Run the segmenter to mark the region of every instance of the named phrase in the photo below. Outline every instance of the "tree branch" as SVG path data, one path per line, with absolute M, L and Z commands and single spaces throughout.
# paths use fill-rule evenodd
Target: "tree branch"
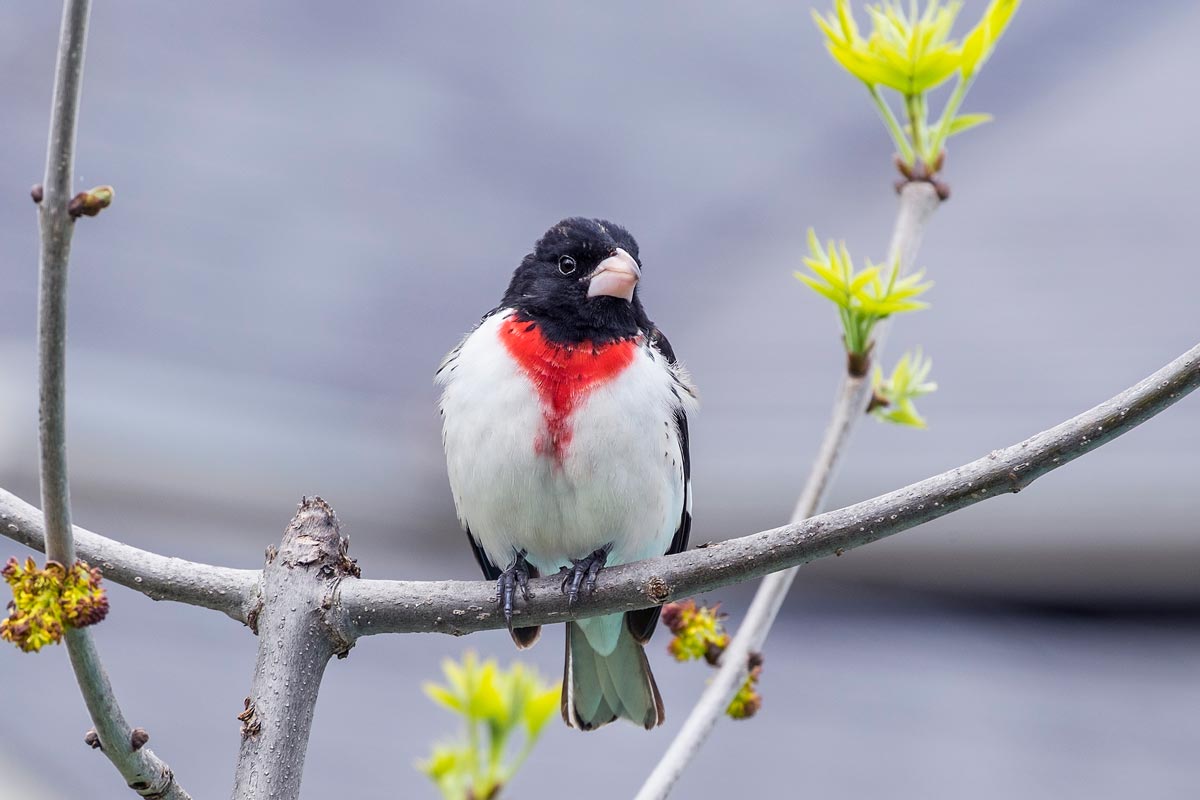
M 1200 344 L 1131 388 L 1087 411 L 1028 439 L 951 470 L 878 497 L 791 524 L 672 555 L 609 568 L 600 573 L 595 594 L 569 607 L 554 576 L 529 581 L 534 598 L 517 609 L 517 625 L 545 624 L 652 606 L 741 582 L 846 551 L 895 534 L 998 495 L 1017 492 L 1045 474 L 1109 442 L 1161 412 L 1200 386 L 1200 349 Z M 408 632 L 436 632 L 460 635 L 504 626 L 496 607 L 493 583 L 477 581 L 410 581 L 355 580 L 342 582 L 330 614 L 341 639 L 351 642 L 363 635 Z
M 348 542 L 340 534 L 334 511 L 321 498 L 305 499 L 285 533 L 279 551 L 270 550 L 263 574 L 263 606 L 258 622 L 259 645 L 251 692 L 242 715 L 242 742 L 238 758 L 233 796 L 239 800 L 291 800 L 298 796 L 315 706 L 326 663 L 334 654 L 344 657 L 352 645 L 327 626 L 324 611 L 332 606 L 338 585 L 347 576 L 358 576 L 358 569 L 347 555 Z
M 638 794 L 638 800 L 657 800 L 666 797 L 691 760 L 695 757 L 749 674 L 751 654 L 760 652 L 798 571 L 798 566 L 766 576 L 756 592 L 739 629 L 721 656 L 716 676 L 709 682 L 662 758 L 657 763 Z M 843 376 L 823 441 L 791 518 L 792 524 L 811 517 L 823 507 L 837 469 L 857 425 L 864 416 L 871 393 L 871 378 L 868 370 L 861 375 L 848 373 Z M 888 256 L 888 265 L 903 274 L 912 269 L 928 222 L 940 204 L 939 195 L 930 182 L 910 182 L 902 188 Z M 881 361 L 889 319 L 876 323 L 871 340 L 871 360 Z
M 247 623 L 247 614 L 256 600 L 261 571 L 215 566 L 161 555 L 130 546 L 74 525 L 73 538 L 77 556 L 101 570 L 105 579 L 138 591 L 154 600 L 167 600 L 217 610 L 242 623 Z M 38 509 L 0 488 L 0 534 L 36 550 L 45 552 L 44 516 Z
M 65 365 L 67 268 L 74 222 L 68 210 L 73 172 L 74 147 L 89 11 L 89 0 L 67 0 L 64 6 L 40 220 L 42 239 L 38 321 L 40 404 L 39 424 L 41 493 L 46 522 L 45 540 L 47 557 L 69 567 L 76 559 L 71 521 L 65 439 Z M 170 768 L 145 747 L 144 731 L 136 741 L 120 710 L 88 629 L 67 627 L 65 638 L 72 666 L 104 752 L 134 791 L 141 795 L 166 800 L 191 800 L 174 779 Z

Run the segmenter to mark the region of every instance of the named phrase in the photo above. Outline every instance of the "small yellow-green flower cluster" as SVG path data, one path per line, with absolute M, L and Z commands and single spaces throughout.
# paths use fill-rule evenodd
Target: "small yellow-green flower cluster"
M 900 279 L 896 268 L 888 269 L 886 279 L 883 274 L 884 266 L 868 263 L 865 269 L 857 272 L 844 243 L 836 244 L 831 240 L 824 249 L 811 228 L 808 233 L 810 255 L 803 260 L 814 275 L 796 272 L 795 277 L 838 306 L 851 373 L 857 376 L 865 375 L 871 343 L 872 329 L 878 321 L 892 315 L 926 308 L 927 304 L 916 299 L 931 287 L 933 283 L 921 283 L 923 271 Z
M 958 110 L 973 79 L 994 50 L 1000 38 L 1020 4 L 1020 0 L 992 0 L 979 23 L 959 42 L 949 35 L 963 4 L 954 0 L 927 0 L 922 12 L 916 0 L 904 4 L 898 0 L 884 0 L 880 4 L 866 6 L 872 27 L 868 36 L 861 35 L 850 8 L 849 0 L 835 0 L 834 9 L 824 16 L 814 11 L 813 16 L 826 38 L 827 47 L 836 62 L 866 85 L 907 167 L 931 178 L 939 162 L 947 138 L 991 119 L 987 114 L 958 115 Z M 957 82 L 938 120 L 929 122 L 928 93 L 957 75 Z M 880 86 L 900 93 L 907 116 L 907 129 L 902 126 L 880 92 Z
M 745 681 L 731 702 L 726 711 L 727 715 L 734 719 L 746 719 L 755 715 L 762 708 L 762 697 L 757 691 L 757 684 L 761 676 L 763 659 L 761 653 L 754 653 L 750 655 L 749 672 Z
M 728 645 L 730 638 L 721 621 L 724 615 L 719 612 L 719 604 L 710 607 L 699 605 L 692 599 L 666 604 L 662 610 L 661 619 L 674 635 L 668 646 L 668 651 L 676 660 L 681 662 L 704 658 L 711 664 L 715 664 L 721 654 Z
M 27 558 L 23 565 L 11 557 L 0 574 L 11 587 L 14 599 L 9 603 L 9 617 L 0 621 L 0 639 L 10 641 L 25 652 L 36 652 L 46 645 L 60 642 L 65 627 L 84 627 L 101 621 L 108 613 L 108 600 L 102 587 L 100 571 L 79 560 L 69 569 L 54 561 L 48 561 L 43 569 L 38 569 L 32 558 Z
M 460 662 L 446 660 L 442 665 L 447 684 L 426 683 L 424 690 L 433 701 L 462 717 L 465 723 L 465 735 L 456 740 L 437 744 L 430 758 L 418 764 L 418 768 L 433 780 L 446 800 L 482 800 L 496 796 L 524 762 L 559 703 L 560 684 L 545 682 L 535 670 L 516 662 L 507 670 L 500 669 L 494 658 L 481 661 L 469 650 Z M 513 733 L 523 731 L 523 744 L 517 753 L 509 753 Z
M 927 381 L 933 362 L 918 349 L 915 354 L 905 353 L 897 363 L 890 377 L 885 380 L 881 369 L 876 365 L 872 379 L 873 396 L 868 410 L 879 420 L 919 428 L 926 428 L 926 422 L 917 411 L 914 402 L 915 398 L 932 393 L 937 389 L 936 383 Z

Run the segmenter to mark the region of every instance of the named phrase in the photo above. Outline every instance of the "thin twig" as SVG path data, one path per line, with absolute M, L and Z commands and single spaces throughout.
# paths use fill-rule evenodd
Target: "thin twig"
M 1176 403 L 1200 385 L 1200 349 L 1200 344 L 1122 393 L 1077 416 L 1028 439 L 951 470 L 875 498 L 791 524 L 672 555 L 607 568 L 600 573 L 595 594 L 569 607 L 554 576 L 529 581 L 533 598 L 516 609 L 520 625 L 545 624 L 658 605 L 842 553 L 908 529 L 995 496 L 1019 491 L 1041 476 L 1109 442 Z M 504 619 L 496 610 L 494 583 L 477 581 L 418 581 L 344 580 L 331 612 L 344 618 L 330 621 L 348 642 L 362 635 L 403 632 L 438 632 L 459 635 L 504 626 Z
M 155 600 L 167 600 L 217 610 L 242 623 L 247 623 L 247 612 L 255 602 L 261 571 L 215 566 L 152 553 L 74 526 L 73 537 L 77 556 L 102 571 L 104 579 L 133 589 Z M 0 488 L 0 534 L 36 550 L 45 552 L 45 543 L 43 515 L 38 509 Z
M 65 365 L 67 268 L 74 222 L 68 210 L 73 171 L 75 136 L 90 4 L 87 0 L 67 0 L 64 6 L 40 220 L 42 236 L 38 323 L 39 344 L 41 492 L 46 524 L 46 550 L 48 558 L 69 566 L 76 558 L 71 521 L 65 438 Z M 136 749 L 131 739 L 132 731 L 121 712 L 87 628 L 68 628 L 65 637 L 71 662 L 103 751 L 136 793 L 166 800 L 191 800 L 174 779 L 170 768 L 139 742 Z
M 742 624 L 721 657 L 716 676 L 709 682 L 662 758 L 657 763 L 638 794 L 638 800 L 655 800 L 666 797 L 691 760 L 695 757 L 749 674 L 750 655 L 761 650 L 798 571 L 794 568 L 766 575 L 753 598 Z M 871 375 L 866 371 L 863 375 L 845 374 L 842 379 L 823 441 L 791 517 L 792 524 L 809 518 L 823 506 L 843 455 L 858 423 L 864 417 L 871 390 Z M 902 189 L 887 264 L 902 274 L 912 269 L 927 224 L 940 202 L 934 187 L 926 182 L 911 182 Z M 881 360 L 888 319 L 875 324 L 870 351 L 873 359 Z

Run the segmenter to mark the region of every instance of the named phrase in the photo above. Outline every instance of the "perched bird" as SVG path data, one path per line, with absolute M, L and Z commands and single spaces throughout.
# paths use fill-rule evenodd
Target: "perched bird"
M 503 298 L 441 363 L 436 380 L 442 387 L 443 440 L 456 510 L 485 576 L 498 582 L 498 598 L 514 641 L 522 649 L 536 642 L 541 628 L 513 626 L 513 599 L 531 577 L 561 573 L 563 590 L 573 602 L 582 591 L 592 592 L 600 568 L 685 550 L 691 525 L 690 471 L 687 414 L 696 406 L 695 391 L 668 342 L 645 314 L 637 289 L 642 271 L 637 243 L 625 229 L 600 219 L 568 218 L 549 229 L 517 267 Z M 643 650 L 658 623 L 659 607 L 567 622 L 562 712 L 567 725 L 589 731 L 620 717 L 650 729 L 664 721 L 663 704 Z

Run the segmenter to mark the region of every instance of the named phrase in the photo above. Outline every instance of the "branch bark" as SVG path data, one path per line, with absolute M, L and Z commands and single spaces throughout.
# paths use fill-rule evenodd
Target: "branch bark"
M 1050 429 L 964 465 L 878 497 L 794 523 L 677 554 L 609 568 L 600 573 L 595 594 L 569 607 L 554 576 L 529 581 L 533 599 L 517 608 L 517 625 L 547 624 L 656 605 L 758 577 L 846 551 L 895 534 L 995 496 L 1020 491 L 1036 479 L 1113 440 L 1173 405 L 1200 385 L 1200 349 L 1200 344 L 1122 393 Z M 437 632 L 459 635 L 503 626 L 491 582 L 357 580 L 342 582 L 331 613 L 341 618 L 330 621 L 347 642 L 372 633 Z
M 40 399 L 39 424 L 41 494 L 46 523 L 46 551 L 48 558 L 70 567 L 76 558 L 71 520 L 65 437 L 65 365 L 67 269 L 74 223 L 68 209 L 72 181 L 76 126 L 90 6 L 89 0 L 67 0 L 64 6 L 42 202 L 39 215 L 42 238 L 38 319 Z M 144 731 L 136 742 L 121 712 L 88 628 L 68 628 L 64 634 L 72 666 L 104 753 L 138 795 L 166 800 L 191 800 L 174 779 L 171 769 L 144 746 Z
M 215 566 L 161 555 L 130 546 L 74 525 L 73 538 L 78 557 L 101 569 L 104 579 L 133 589 L 155 600 L 167 600 L 217 610 L 242 623 L 247 623 L 247 613 L 256 602 L 261 571 Z M 40 510 L 0 488 L 0 533 L 33 549 L 45 552 L 44 518 Z
M 515 610 L 521 624 L 549 624 L 656 605 L 752 579 L 861 546 L 1001 494 L 1019 491 L 1037 478 L 1114 439 L 1170 407 L 1200 385 L 1200 348 L 1199 344 L 1141 382 L 1097 406 L 1042 433 L 964 465 L 878 497 L 794 523 L 671 555 L 605 569 L 598 577 L 596 593 L 569 606 L 554 577 L 530 580 L 532 599 Z M 494 583 L 483 581 L 406 581 L 361 579 L 340 583 L 328 612 L 328 624 L 346 643 L 373 634 L 427 632 L 460 635 L 503 627 L 505 621 L 496 611 Z M 31 518 L 0 527 L 0 533 L 36 546 L 39 522 Z M 166 599 L 208 606 L 180 593 L 171 594 L 169 572 L 156 571 Z M 258 570 L 227 570 L 233 574 L 230 585 L 247 592 Z M 28 505 L 7 493 L 0 493 L 0 520 L 12 519 L 9 508 Z M 177 562 L 184 572 L 190 563 L 147 553 L 148 559 Z M 106 546 L 127 547 L 100 536 Z M 153 597 L 158 587 L 146 591 Z
M 358 569 L 347 555 L 348 542 L 340 534 L 334 511 L 321 498 L 305 499 L 287 529 L 279 551 L 270 550 L 263 574 L 263 606 L 257 618 L 259 645 L 251 693 L 239 718 L 242 722 L 242 741 L 235 775 L 234 800 L 292 800 L 298 797 L 315 705 L 326 665 L 332 655 L 345 656 L 352 645 L 326 624 L 326 611 L 333 605 L 338 586 L 345 577 L 358 575 Z
M 659 800 L 666 797 L 691 760 L 695 757 L 749 674 L 751 655 L 760 651 L 796 576 L 798 566 L 765 576 L 754 596 L 742 624 L 720 658 L 717 674 L 708 684 L 683 725 L 637 795 L 637 800 Z M 871 392 L 871 378 L 868 370 L 864 375 L 844 374 L 823 441 L 791 517 L 792 524 L 811 517 L 823 507 L 842 457 L 858 423 L 865 415 Z M 930 182 L 910 182 L 902 188 L 887 263 L 903 275 L 912 269 L 928 222 L 940 204 L 940 197 Z M 883 320 L 876 324 L 872 337 L 871 360 L 881 361 L 889 320 Z

